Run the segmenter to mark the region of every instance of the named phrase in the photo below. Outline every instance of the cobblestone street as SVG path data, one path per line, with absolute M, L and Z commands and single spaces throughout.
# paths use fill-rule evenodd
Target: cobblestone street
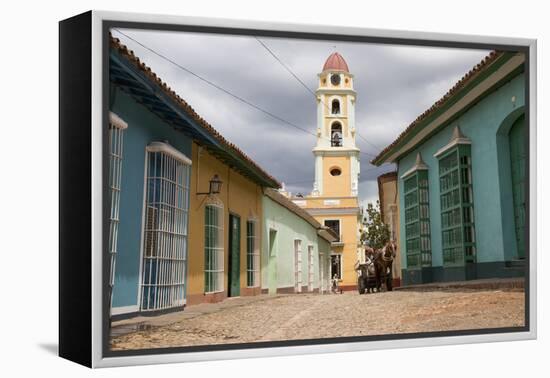
M 522 290 L 450 290 L 428 291 L 396 291 L 365 295 L 359 295 L 355 292 L 322 295 L 316 294 L 287 295 L 248 297 L 229 299 L 219 304 L 206 304 L 191 307 L 182 312 L 144 320 L 122 321 L 113 324 L 111 343 L 113 350 L 119 350 L 246 342 L 369 335 L 520 326 L 524 325 L 524 294 Z

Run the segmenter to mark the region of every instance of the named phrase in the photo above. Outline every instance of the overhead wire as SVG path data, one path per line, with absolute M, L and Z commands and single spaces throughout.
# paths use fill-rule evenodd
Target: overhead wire
M 293 72 L 291 68 L 282 61 L 273 50 L 269 48 L 266 43 L 263 42 L 259 37 L 255 36 L 255 38 L 273 58 L 279 62 L 281 66 L 295 78 L 304 88 L 316 98 L 317 98 L 317 94 L 310 88 Z M 356 128 L 356 133 L 360 138 L 373 147 L 378 150 L 382 150 L 377 146 L 375 145 L 362 135 Z M 330 114 L 331 110 L 330 107 L 321 99 L 320 101 Z
M 253 103 L 212 81 L 196 73 L 163 54 L 150 47 L 118 29 L 111 29 L 137 44 L 148 51 L 198 79 L 215 88 L 241 102 L 263 113 L 268 116 L 296 129 L 318 138 L 316 134 L 267 110 Z M 376 155 L 361 151 L 359 153 L 374 157 Z M 328 140 L 328 138 L 323 138 Z

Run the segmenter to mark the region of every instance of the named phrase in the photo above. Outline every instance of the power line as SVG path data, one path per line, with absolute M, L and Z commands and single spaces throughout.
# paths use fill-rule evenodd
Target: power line
M 223 92 L 237 100 L 287 125 L 313 136 L 317 138 L 317 135 L 289 121 L 270 112 L 241 97 L 213 82 L 183 66 L 166 56 L 149 47 L 141 42 L 121 31 L 117 29 L 112 29 L 115 31 L 157 56 L 172 64 L 180 69 L 213 87 Z M 373 157 L 375 157 L 375 155 L 361 151 L 360 153 Z
M 255 37 L 255 38 L 272 56 L 290 73 L 304 88 L 314 96 L 316 97 L 316 95 L 296 74 L 280 59 L 277 56 L 269 47 L 256 36 Z
M 254 37 L 269 53 L 269 54 L 273 56 L 281 65 L 287 71 L 310 93 L 317 99 L 316 93 L 303 82 L 292 70 L 292 69 L 285 64 L 267 45 L 256 36 Z M 356 128 L 356 134 L 367 143 L 373 147 L 377 150 L 382 150 L 377 146 L 375 145 L 360 134 Z M 327 105 L 321 98 L 321 102 L 330 113 L 331 109 Z
M 379 151 L 382 149 L 380 148 L 379 147 L 375 145 L 364 137 L 357 131 L 357 135 L 365 141 L 365 142 L 369 144 L 375 148 Z

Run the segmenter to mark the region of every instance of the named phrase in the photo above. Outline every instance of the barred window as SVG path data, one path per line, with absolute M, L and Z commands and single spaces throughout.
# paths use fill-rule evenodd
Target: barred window
M 187 256 L 187 245 L 189 194 L 189 181 L 191 161 L 184 155 L 168 144 L 159 142 L 154 142 L 147 146 L 144 236 L 144 244 L 141 295 L 141 307 L 142 311 L 165 309 L 185 305 L 185 280 Z
M 295 286 L 295 292 L 299 293 L 302 289 L 302 240 L 294 240 L 294 264 Z
M 109 283 L 111 294 L 114 284 L 118 236 L 120 201 L 123 149 L 123 139 L 124 131 L 128 125 L 123 121 L 114 113 L 110 113 L 110 119 L 108 132 L 109 144 L 109 176 L 110 200 L 109 233 L 109 240 L 108 249 L 110 265 Z
M 309 244 L 308 249 L 308 291 L 313 291 L 314 277 L 314 246 Z
M 205 292 L 207 293 L 224 291 L 224 255 L 223 220 L 224 214 L 223 205 L 219 203 L 210 203 L 205 206 Z
M 260 261 L 260 257 L 258 245 L 257 228 L 257 220 L 248 220 L 247 223 L 247 286 L 251 287 L 255 287 L 259 285 Z

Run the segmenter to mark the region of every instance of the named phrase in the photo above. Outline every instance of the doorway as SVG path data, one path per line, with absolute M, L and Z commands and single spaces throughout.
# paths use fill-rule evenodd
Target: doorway
M 269 237 L 268 254 L 269 252 L 268 261 L 268 294 L 277 294 L 277 231 L 273 229 L 269 229 Z
M 228 268 L 229 272 L 228 281 L 228 296 L 231 297 L 240 296 L 240 238 L 241 232 L 240 221 L 240 217 L 230 213 L 229 222 L 229 264 Z
M 521 115 L 514 123 L 509 133 L 510 155 L 512 183 L 513 202 L 514 210 L 514 217 L 517 245 L 517 254 L 520 259 L 525 258 L 525 201 L 526 179 L 526 160 L 525 137 L 525 116 Z

